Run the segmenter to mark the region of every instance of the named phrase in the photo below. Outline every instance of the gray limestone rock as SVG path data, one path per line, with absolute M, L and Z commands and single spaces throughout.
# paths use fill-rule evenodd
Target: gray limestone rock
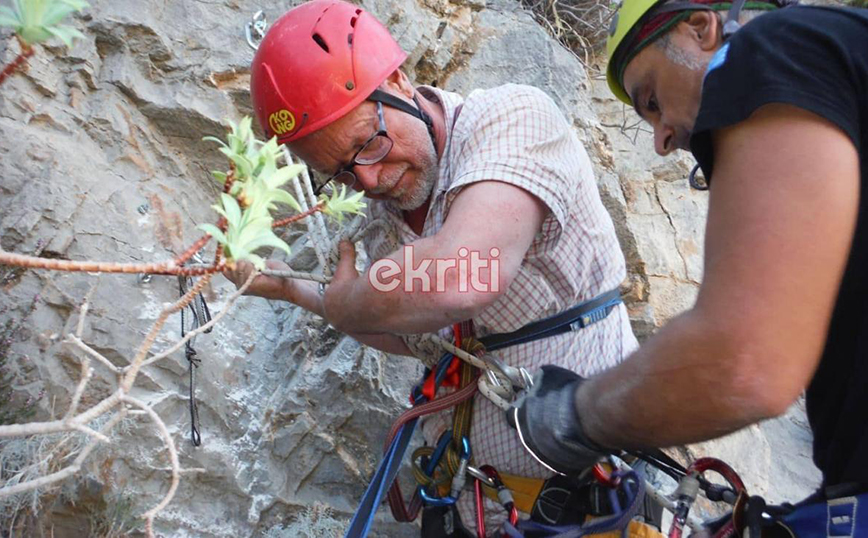
M 200 235 L 195 226 L 216 220 L 210 206 L 218 190 L 208 171 L 227 167 L 215 146 L 200 139 L 224 133 L 224 121 L 251 113 L 247 88 L 252 54 L 243 39 L 244 23 L 262 6 L 271 22 L 296 2 L 258 4 L 245 0 L 214 2 L 120 0 L 96 3 L 73 22 L 87 36 L 72 47 L 40 46 L 27 71 L 8 79 L 0 94 L 0 246 L 8 251 L 79 260 L 134 261 L 170 259 Z M 334 529 L 345 525 L 376 467 L 390 421 L 407 407 L 408 390 L 422 371 L 418 361 L 375 352 L 334 331 L 318 317 L 257 298 L 244 298 L 212 333 L 197 338 L 196 390 L 203 443 L 194 448 L 189 440 L 188 364 L 182 351 L 143 372 L 134 391 L 163 417 L 179 448 L 181 465 L 202 471 L 184 475 L 176 497 L 155 523 L 163 536 L 298 536 L 303 529 Z M 388 25 L 409 55 L 405 68 L 417 81 L 460 92 L 512 82 L 536 85 L 552 96 L 572 121 L 595 163 L 601 195 L 615 222 L 630 268 L 628 300 L 637 334 L 645 337 L 692 303 L 701 277 L 705 197 L 686 188 L 687 155 L 665 161 L 652 153 L 648 133 L 635 131 L 636 118 L 607 95 L 604 81 L 551 38 L 513 0 L 401 1 L 367 0 L 362 3 Z M 77 353 L 60 342 L 77 322 L 76 308 L 96 282 L 84 339 L 116 365 L 126 365 L 163 306 L 178 296 L 174 278 L 50 273 L 0 268 L 0 324 L 9 340 L 3 372 L 12 378 L 17 399 L 38 398 L 35 418 L 43 420 L 67 407 L 79 375 Z M 135 515 L 155 504 L 169 488 L 166 455 L 151 423 L 136 417 L 117 427 L 113 443 L 98 450 L 62 494 L 46 497 L 40 517 L 30 528 L 57 522 L 57 536 L 81 536 L 89 527 L 86 509 L 103 510 L 131 498 Z M 809 460 L 810 434 L 799 408 L 786 417 L 752 428 L 733 439 L 705 444 L 695 451 L 737 461 L 756 489 L 778 499 L 798 497 L 818 480 Z M 213 313 L 222 311 L 234 287 L 219 275 L 204 292 Z M 379 512 L 374 535 L 415 536 L 415 526 L 394 524 L 386 509 Z M 97 366 L 85 407 L 111 391 L 113 375 Z M 303 245 L 303 227 L 288 231 L 298 266 L 311 266 L 315 259 Z M 163 349 L 179 337 L 180 318 L 174 314 L 158 337 L 156 349 Z M 17 44 L 5 29 L 0 34 L 0 60 L 7 63 L 17 52 Z

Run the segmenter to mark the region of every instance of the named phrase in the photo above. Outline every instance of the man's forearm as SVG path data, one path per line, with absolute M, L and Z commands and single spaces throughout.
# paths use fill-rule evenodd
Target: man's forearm
M 622 364 L 591 379 L 579 388 L 575 402 L 584 430 L 591 439 L 605 446 L 619 448 L 663 447 L 691 443 L 726 434 L 769 416 L 768 409 L 763 406 L 755 391 L 762 390 L 756 379 L 742 379 L 745 370 L 739 365 L 750 358 L 733 356 L 744 351 L 726 344 L 732 340 L 718 333 L 689 312 L 672 321 Z
M 396 335 L 387 333 L 373 334 L 347 332 L 347 334 L 361 343 L 387 353 L 408 356 L 414 356 L 402 339 Z M 303 282 L 297 286 L 292 302 L 305 309 L 328 320 L 325 316 L 318 284 L 310 282 Z
M 469 318 L 496 299 L 499 288 L 489 291 L 490 274 L 482 274 L 477 281 L 472 279 L 465 269 L 461 275 L 456 269 L 443 269 L 440 263 L 445 261 L 457 266 L 460 257 L 458 253 L 442 249 L 435 238 L 424 238 L 413 243 L 410 251 L 399 250 L 388 257 L 377 261 L 369 271 L 348 282 L 335 283 L 335 295 L 326 297 L 326 310 L 331 321 L 344 332 L 413 334 L 433 332 Z

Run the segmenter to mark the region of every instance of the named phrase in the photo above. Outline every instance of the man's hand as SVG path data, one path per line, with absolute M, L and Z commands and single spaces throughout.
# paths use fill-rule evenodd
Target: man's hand
M 336 329 L 349 333 L 353 332 L 354 327 L 350 326 L 352 320 L 346 319 L 344 315 L 351 309 L 346 308 L 347 297 L 351 296 L 351 291 L 360 276 L 355 268 L 356 254 L 355 246 L 350 241 L 341 241 L 339 245 L 339 259 L 331 282 L 326 289 L 323 299 L 324 316 Z
M 283 300 L 297 303 L 296 294 L 297 282 L 292 279 L 259 275 L 247 289 L 244 295 L 252 295 L 274 300 Z M 241 287 L 255 269 L 253 265 L 248 262 L 239 261 L 234 270 L 227 270 L 223 272 L 224 276 L 235 284 L 237 289 Z M 267 260 L 266 267 L 273 270 L 290 270 L 289 266 L 281 261 L 273 260 Z
M 535 376 L 532 389 L 507 411 L 509 421 L 518 431 L 522 444 L 538 461 L 551 470 L 566 475 L 577 475 L 594 464 L 610 451 L 594 442 L 585 435 L 575 405 L 575 395 L 578 387 L 586 380 L 572 371 L 555 366 L 547 365 Z

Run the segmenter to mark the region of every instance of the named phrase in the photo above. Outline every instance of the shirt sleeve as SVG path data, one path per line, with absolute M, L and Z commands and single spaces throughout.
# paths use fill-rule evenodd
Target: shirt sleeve
M 691 149 L 709 181 L 712 177 L 714 157 L 711 136 L 714 131 L 744 121 L 761 106 L 774 103 L 796 106 L 829 120 L 845 132 L 856 146 L 860 148 L 859 113 L 859 95 L 865 96 L 864 64 L 854 60 L 860 46 L 864 49 L 867 43 L 865 18 L 850 15 L 847 10 L 804 6 L 788 8 L 760 16 L 738 31 L 717 53 L 710 63 L 704 79 L 700 109 L 691 139 Z
M 550 213 L 542 227 L 544 233 L 551 235 L 550 240 L 560 236 L 570 213 L 569 205 L 581 181 L 594 181 L 590 160 L 564 116 L 550 97 L 540 90 L 528 86 L 506 85 L 493 90 L 472 93 L 467 99 L 453 131 L 453 137 L 463 141 L 451 149 L 456 151 L 454 177 L 447 192 L 446 205 L 447 210 L 463 187 L 479 181 L 498 181 L 519 187 L 534 195 L 546 205 Z

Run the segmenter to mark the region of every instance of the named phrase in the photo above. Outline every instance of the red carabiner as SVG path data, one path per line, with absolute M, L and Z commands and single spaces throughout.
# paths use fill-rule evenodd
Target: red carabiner
M 613 477 L 611 472 L 607 471 L 602 463 L 596 463 L 593 468 L 592 471 L 595 478 L 599 483 L 610 488 L 616 488 L 620 485 L 621 481 L 620 477 L 616 476 Z
M 478 538 L 486 538 L 486 533 L 484 511 L 484 505 L 482 488 L 480 479 L 476 478 L 474 481 L 476 507 L 477 525 L 477 534 Z

